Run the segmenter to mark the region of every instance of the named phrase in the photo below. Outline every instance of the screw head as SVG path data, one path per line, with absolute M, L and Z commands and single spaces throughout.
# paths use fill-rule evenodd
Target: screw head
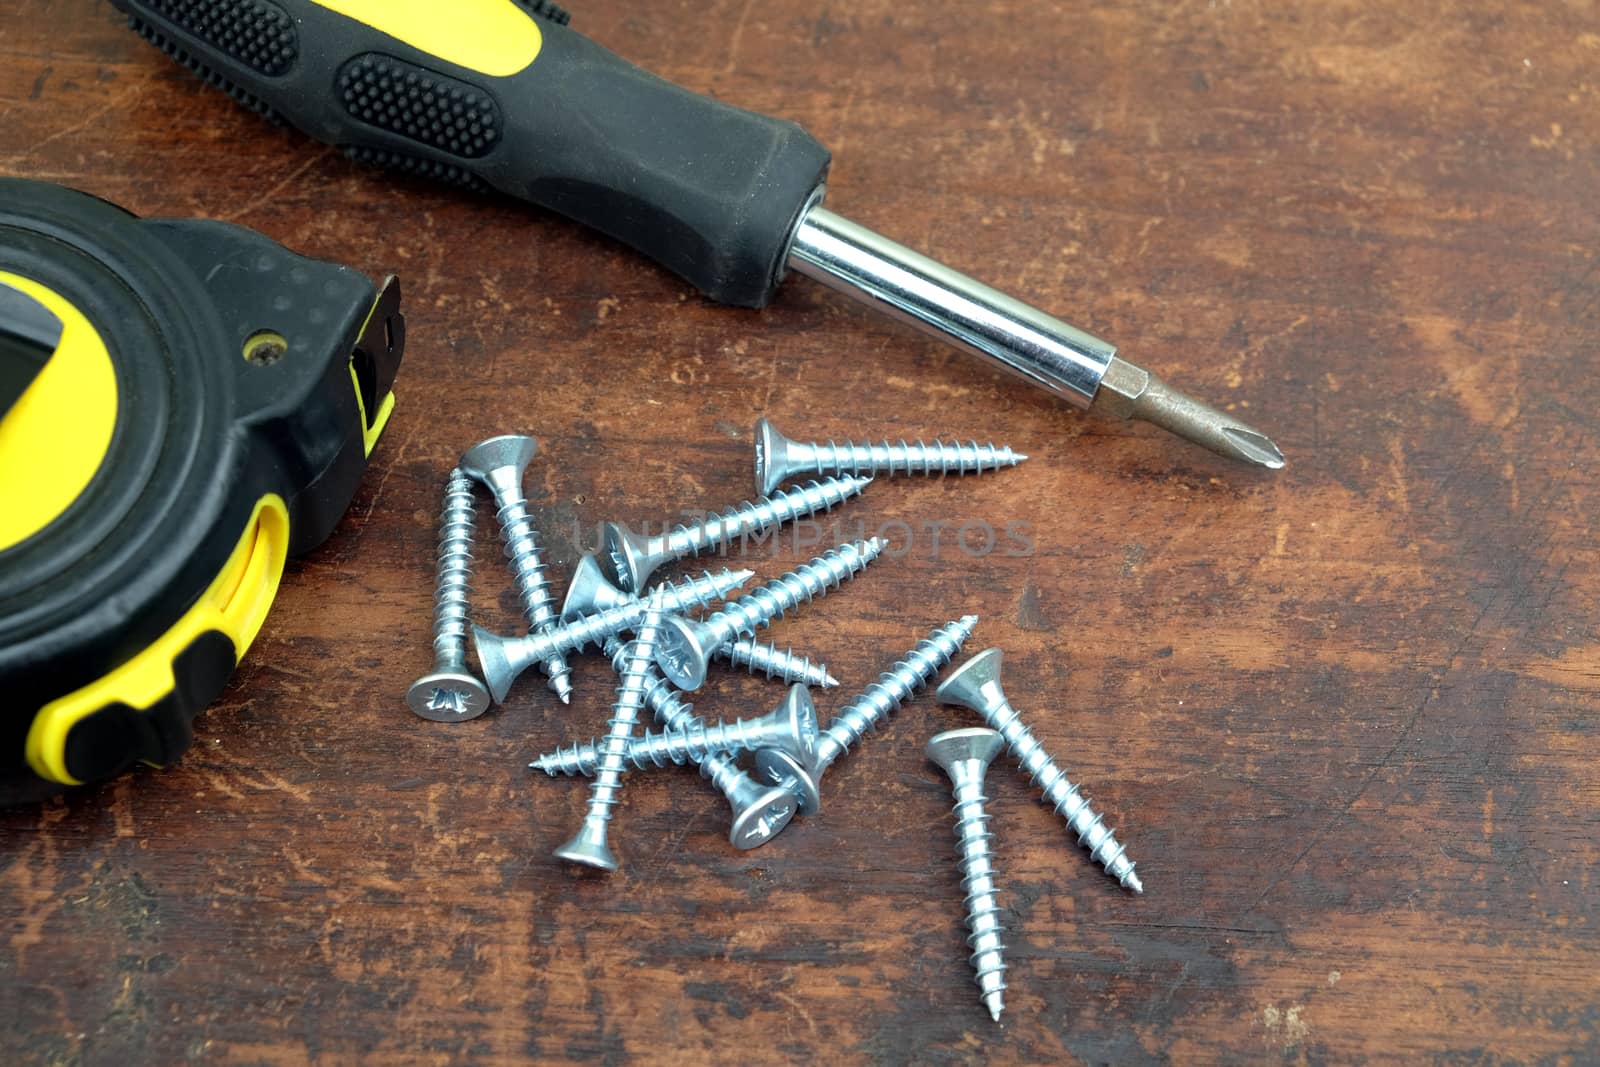
M 623 605 L 631 599 L 606 578 L 596 556 L 592 553 L 585 553 L 576 566 L 561 609 L 561 620 L 568 621 L 587 615 L 595 614 Z
M 807 766 L 813 762 L 820 734 L 818 718 L 813 700 L 806 685 L 798 683 L 792 685 L 776 712 L 786 720 L 786 732 L 795 744 L 791 752 Z
M 607 522 L 601 525 L 601 552 L 610 564 L 618 587 L 624 591 L 637 593 L 654 569 L 654 564 L 647 555 L 648 547 L 645 538 L 619 523 Z
M 974 655 L 944 679 L 934 693 L 940 703 L 960 705 L 980 712 L 989 704 L 1005 698 L 1000 686 L 1003 653 L 1001 649 L 993 647 Z
M 1005 744 L 1003 737 L 994 730 L 978 727 L 947 731 L 936 735 L 928 741 L 925 750 L 928 759 L 937 764 L 949 774 L 953 774 L 953 768 L 956 764 L 975 761 L 986 768 L 1003 749 Z
M 537 444 L 533 438 L 525 435 L 501 435 L 481 442 L 463 453 L 459 466 L 463 473 L 492 488 L 499 482 L 503 481 L 520 486 L 525 469 L 537 454 Z
M 770 495 L 788 475 L 787 448 L 791 442 L 765 418 L 761 417 L 756 422 L 754 431 L 755 445 L 755 483 L 758 495 L 765 497 Z
M 683 690 L 696 690 L 705 683 L 710 658 L 714 650 L 706 645 L 699 632 L 699 624 L 679 616 L 668 616 L 663 619 L 655 650 L 656 661 L 665 677 L 676 687 Z
M 473 645 L 484 679 L 494 703 L 503 703 L 510 688 L 525 665 L 512 655 L 511 649 L 520 639 L 500 636 L 489 631 L 480 626 L 473 625 Z
M 425 675 L 412 684 L 406 696 L 408 707 L 418 716 L 435 722 L 460 722 L 476 718 L 487 710 L 491 701 L 490 694 L 481 681 L 469 673 L 462 671 L 439 671 Z
M 560 859 L 606 871 L 616 871 L 619 866 L 617 858 L 606 843 L 603 830 L 597 834 L 590 829 L 590 824 L 586 822 L 584 826 L 572 840 L 555 851 L 554 855 Z
M 820 810 L 820 793 L 818 779 L 809 766 L 809 761 L 803 761 L 790 753 L 778 748 L 762 748 L 755 753 L 755 764 L 756 776 L 760 780 L 782 786 L 797 804 L 800 813 L 810 815 Z
M 783 830 L 795 815 L 797 806 L 794 796 L 788 791 L 776 785 L 765 789 L 758 787 L 752 788 L 742 802 L 735 805 L 729 837 L 730 843 L 740 849 L 752 849 L 766 843 Z

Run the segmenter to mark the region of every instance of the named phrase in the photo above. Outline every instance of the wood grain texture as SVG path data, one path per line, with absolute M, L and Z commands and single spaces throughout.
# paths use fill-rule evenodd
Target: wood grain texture
M 835 150 L 831 207 L 1100 333 L 1180 387 L 1246 414 L 1285 448 L 1285 472 L 1245 471 L 1147 428 L 1089 420 L 799 279 L 764 313 L 715 308 L 628 251 L 545 213 L 373 172 L 243 111 L 144 44 L 94 0 L 14 0 L 0 26 L 0 172 L 61 180 L 147 214 L 212 216 L 250 225 L 302 252 L 403 276 L 411 330 L 400 408 L 346 521 L 322 550 L 294 564 L 259 642 L 183 762 L 0 816 L 0 1058 L 12 1063 L 626 1063 L 1305 1062 L 1568 1063 L 1600 1061 L 1597 554 L 1600 441 L 1600 6 L 1593 2 L 1261 2 L 587 3 L 574 24 L 644 66 L 733 103 L 798 119 Z M 928 735 L 968 720 L 924 697 L 829 773 L 824 810 L 753 853 L 727 847 L 725 804 L 685 772 L 630 777 L 613 833 L 623 871 L 586 878 L 550 858 L 581 817 L 584 789 L 529 776 L 528 757 L 604 724 L 611 679 L 600 660 L 582 659 L 571 710 L 525 683 L 507 708 L 454 728 L 415 720 L 400 697 L 427 662 L 434 523 L 443 476 L 466 444 L 523 429 L 544 446 L 528 484 L 559 575 L 597 520 L 655 521 L 750 495 L 750 423 L 763 412 L 792 434 L 992 437 L 1031 453 L 1023 468 L 964 482 L 882 482 L 840 513 L 850 522 L 911 524 L 913 546 L 773 633 L 827 659 L 852 692 L 934 624 L 973 610 L 984 617 L 971 648 L 1005 647 L 1010 694 L 1124 837 L 1150 891 L 1131 899 L 1090 865 L 1022 778 L 998 767 L 989 783 L 1010 933 L 1008 1015 L 991 1026 L 969 981 L 945 783 L 919 752 Z M 1032 551 L 973 559 L 926 532 L 933 522 L 1024 523 Z M 769 707 L 777 687 L 723 671 L 698 701 L 713 716 Z M 481 566 L 479 615 L 504 628 L 516 615 L 504 575 Z M 765 575 L 800 553 L 786 541 L 755 554 Z

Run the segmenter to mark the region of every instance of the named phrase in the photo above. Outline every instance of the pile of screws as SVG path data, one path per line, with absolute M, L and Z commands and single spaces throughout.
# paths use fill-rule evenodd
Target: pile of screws
M 438 722 L 463 722 L 504 701 L 517 678 L 535 665 L 563 703 L 572 698 L 570 655 L 592 648 L 605 652 L 619 678 L 607 731 L 601 737 L 555 749 L 529 764 L 547 774 L 591 777 L 589 809 L 578 833 L 555 854 L 568 861 L 609 871 L 618 867 L 608 843 L 608 827 L 626 770 L 692 763 L 732 806 L 731 844 L 745 850 L 768 842 L 798 814 L 820 810 L 820 780 L 829 767 L 954 660 L 979 620 L 972 614 L 935 628 L 821 727 L 808 689 L 838 686 L 824 664 L 752 638 L 756 630 L 838 587 L 879 557 L 885 543 L 875 538 L 843 544 L 737 598 L 754 572 L 728 569 L 650 587 L 651 576 L 666 563 L 733 546 L 803 517 L 825 512 L 862 492 L 876 475 L 976 473 L 1016 465 L 1027 457 L 991 444 L 795 443 L 762 419 L 756 425 L 755 479 L 760 498 L 658 536 L 643 537 L 616 523 L 602 524 L 600 553 L 582 556 L 558 613 L 521 485 L 537 449 L 532 438 L 515 434 L 492 438 L 469 449 L 447 479 L 440 529 L 434 634 L 435 668 L 411 686 L 406 701 L 417 715 Z M 997 1021 L 1003 1006 L 1003 949 L 982 784 L 985 768 L 1003 747 L 1009 750 L 1096 861 L 1126 889 L 1143 892 L 1123 847 L 1028 729 L 1000 687 L 1001 650 L 991 648 L 967 661 L 937 688 L 938 700 L 977 711 L 990 728 L 949 731 L 928 741 L 927 753 L 952 779 L 973 968 L 983 1001 Z M 468 599 L 476 481 L 491 493 L 527 632 L 503 637 L 470 624 Z M 771 713 L 758 718 L 707 724 L 679 694 L 704 686 L 713 658 L 789 683 L 787 694 Z M 469 627 L 483 679 L 465 663 Z M 648 707 L 664 730 L 636 732 Z M 797 488 L 779 488 L 803 476 L 817 479 Z M 752 753 L 754 775 L 736 760 Z

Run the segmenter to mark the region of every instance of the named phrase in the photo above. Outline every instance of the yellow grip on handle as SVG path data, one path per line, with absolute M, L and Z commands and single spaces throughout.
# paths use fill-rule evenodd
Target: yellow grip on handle
M 443 4 L 436 0 L 308 0 L 318 6 L 347 17 L 449 63 L 493 77 L 509 77 L 526 68 L 537 58 L 544 40 L 536 19 L 512 0 L 452 0 Z

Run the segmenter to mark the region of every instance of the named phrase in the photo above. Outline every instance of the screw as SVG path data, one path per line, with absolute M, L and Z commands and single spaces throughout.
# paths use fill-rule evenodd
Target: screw
M 1028 458 L 1007 447 L 971 442 L 892 442 L 858 443 L 853 441 L 800 443 L 787 438 L 764 417 L 755 424 L 755 482 L 758 494 L 771 494 L 779 485 L 798 476 L 848 473 L 863 474 L 966 474 L 1014 466 Z
M 997 1023 L 1004 1008 L 1003 1002 L 1005 961 L 991 844 L 992 836 L 986 827 L 990 817 L 984 812 L 983 778 L 990 763 L 1005 745 L 1003 737 L 992 729 L 972 728 L 942 732 L 929 740 L 925 750 L 928 758 L 944 769 L 952 783 L 958 849 L 963 878 L 970 959 L 982 1000 Z
M 503 435 L 486 440 L 469 449 L 462 457 L 461 468 L 466 474 L 484 484 L 493 495 L 514 581 L 530 631 L 536 632 L 556 622 L 544 566 L 540 558 L 536 531 L 529 517 L 526 500 L 521 487 L 525 469 L 538 452 L 534 439 L 524 435 Z M 549 678 L 548 686 L 565 703 L 571 703 L 570 667 L 558 653 L 544 659 L 542 668 Z
M 516 678 L 532 664 L 561 653 L 577 651 L 591 644 L 601 644 L 606 637 L 635 628 L 644 616 L 647 602 L 636 598 L 611 609 L 550 626 L 538 632 L 513 637 L 497 635 L 479 626 L 473 626 L 474 647 L 490 692 L 496 702 L 502 702 Z M 664 583 L 658 589 L 664 601 L 670 598 L 675 602 L 701 603 L 720 598 L 748 581 L 752 571 L 724 571 L 677 583 Z
M 839 683 L 828 671 L 825 664 L 813 664 L 809 658 L 795 655 L 792 649 L 780 652 L 774 644 L 761 644 L 751 640 L 739 639 L 717 649 L 717 657 L 748 668 L 752 674 L 760 670 L 769 678 L 778 678 L 787 683 L 800 683 L 819 688 L 836 687 Z M 586 553 L 577 565 L 560 613 L 563 620 L 569 621 L 638 602 L 636 594 L 625 592 L 607 579 L 594 554 Z M 679 595 L 680 587 L 685 594 L 693 590 L 693 586 L 673 587 L 663 607 L 669 613 L 684 613 L 698 606 L 710 607 L 709 600 Z M 754 574 L 750 571 L 728 572 L 740 575 L 746 580 Z
M 431 672 L 414 681 L 407 694 L 407 704 L 415 714 L 429 720 L 447 722 L 462 721 L 480 716 L 489 706 L 490 694 L 482 682 L 465 668 L 465 654 L 474 512 L 471 482 L 459 469 L 452 470 L 447 480 L 440 521 L 434 619 L 434 664 Z
M 765 716 L 706 725 L 704 721 L 658 733 L 647 732 L 629 744 L 625 757 L 638 769 L 702 761 L 712 754 L 734 754 L 767 746 L 784 749 L 809 762 L 814 753 L 819 732 L 815 708 L 804 685 L 795 684 L 777 707 Z M 598 742 L 576 743 L 540 757 L 528 766 L 551 775 L 594 775 L 600 755 Z
M 585 553 L 576 567 L 561 610 L 561 620 L 570 621 L 615 608 L 640 605 L 644 598 L 619 588 L 606 577 L 594 553 Z M 753 570 L 724 570 L 713 577 L 711 572 L 703 572 L 701 576 L 705 581 L 682 579 L 676 582 L 664 582 L 659 588 L 663 594 L 663 612 L 667 614 L 683 613 L 698 609 L 710 610 L 713 601 L 721 600 L 725 594 L 743 585 L 754 576 Z M 730 585 L 732 578 L 740 579 Z
M 627 662 L 621 675 L 607 735 L 602 742 L 600 758 L 591 787 L 589 806 L 581 828 L 574 838 L 554 853 L 559 858 L 609 871 L 616 870 L 619 863 L 606 842 L 611 812 L 621 788 L 626 745 L 637 723 L 640 710 L 645 706 L 648 670 L 662 619 L 659 598 L 653 597 L 647 606 L 635 640 L 627 648 Z
M 663 564 L 719 547 L 725 547 L 747 536 L 832 507 L 857 494 L 872 480 L 868 477 L 830 477 L 798 489 L 775 493 L 766 490 L 761 500 L 743 502 L 694 526 L 679 526 L 664 535 L 648 537 L 635 533 L 618 523 L 604 523 L 601 528 L 601 545 L 623 590 L 640 591 L 652 573 Z
M 710 656 L 719 646 L 782 617 L 785 612 L 819 596 L 853 576 L 881 553 L 885 543 L 877 537 L 864 541 L 845 544 L 725 605 L 724 609 L 699 622 L 676 617 L 668 619 L 657 652 L 657 662 L 668 680 L 682 689 L 693 690 L 704 684 Z
M 773 643 L 760 643 L 750 638 L 739 638 L 729 644 L 719 647 L 715 654 L 717 658 L 727 660 L 735 666 L 744 666 L 752 675 L 760 671 L 769 679 L 775 679 L 790 684 L 798 683 L 815 688 L 834 688 L 839 686 L 839 681 L 830 672 L 826 664 L 820 662 L 813 664 L 810 658 L 796 654 L 792 648 L 781 650 Z
M 729 842 L 739 849 L 752 849 L 769 841 L 788 825 L 796 811 L 795 802 L 786 790 L 776 786 L 763 786 L 742 771 L 732 757 L 718 755 L 699 761 L 699 773 L 726 797 L 732 810 L 732 821 L 729 833 Z M 670 728 L 684 728 L 701 722 L 692 709 L 652 665 L 647 674 L 650 684 L 645 698 L 659 721 Z M 606 651 L 613 659 L 614 666 L 622 662 L 624 647 L 614 638 L 607 640 Z
M 820 781 L 824 773 L 845 751 L 925 685 L 928 679 L 957 654 L 979 619 L 973 614 L 935 629 L 836 715 L 818 741 L 816 755 L 808 764 L 779 749 L 760 749 L 755 754 L 756 778 L 787 787 L 796 798 L 801 814 L 815 814 L 820 808 Z
M 958 620 L 936 628 L 841 710 L 830 723 L 819 742 L 813 770 L 819 776 L 849 748 L 882 723 L 890 714 L 924 686 L 942 667 L 957 655 L 979 621 L 977 615 L 965 615 Z
M 1125 850 L 1102 819 L 1044 749 L 1008 701 L 1000 683 L 1002 651 L 992 647 L 971 658 L 942 682 L 935 694 L 942 703 L 965 706 L 977 712 L 1004 737 L 1011 752 L 1036 785 L 1043 790 L 1044 796 L 1078 836 L 1078 843 L 1089 850 L 1091 857 L 1125 888 L 1143 894 L 1143 887 Z

